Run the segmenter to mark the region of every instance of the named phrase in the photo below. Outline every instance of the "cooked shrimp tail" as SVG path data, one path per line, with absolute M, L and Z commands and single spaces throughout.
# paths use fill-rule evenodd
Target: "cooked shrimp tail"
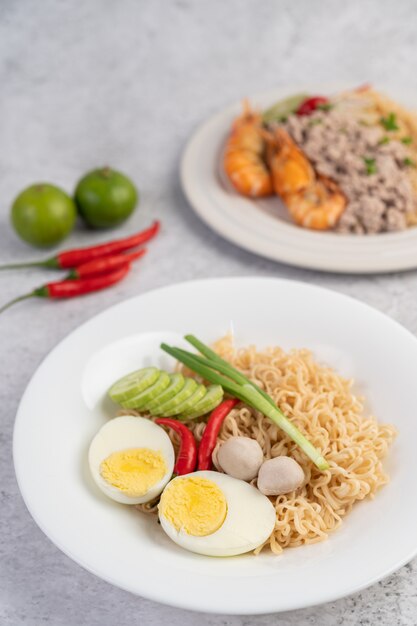
M 279 196 L 283 196 L 297 192 L 311 185 L 315 177 L 314 169 L 308 159 L 291 138 L 289 134 L 281 127 L 276 127 L 272 132 L 268 132 L 265 136 L 268 146 L 268 160 L 271 170 L 274 190 Z
M 302 227 L 319 230 L 326 230 L 334 227 L 346 207 L 347 200 L 340 188 L 333 180 L 316 172 L 307 157 L 283 128 L 278 127 L 266 138 L 268 145 L 268 159 L 271 170 L 274 190 L 282 199 L 295 222 Z
M 304 227 L 317 230 L 327 230 L 334 227 L 342 214 L 346 206 L 346 198 L 334 181 L 324 176 L 318 174 L 316 179 L 309 187 L 302 189 L 295 193 L 285 196 L 284 201 L 291 215 L 296 223 Z
M 266 143 L 263 135 L 261 115 L 251 109 L 249 103 L 245 100 L 243 114 L 235 120 L 230 134 L 227 140 L 224 155 L 224 169 L 231 182 L 238 192 L 244 195 L 252 197 L 259 197 L 271 195 L 273 191 L 272 178 L 266 160 Z

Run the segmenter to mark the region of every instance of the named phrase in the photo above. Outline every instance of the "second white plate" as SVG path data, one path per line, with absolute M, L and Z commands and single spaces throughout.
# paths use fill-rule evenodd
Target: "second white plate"
M 237 102 L 201 125 L 190 140 L 184 153 L 181 166 L 181 177 L 183 189 L 193 209 L 211 228 L 237 245 L 267 258 L 306 268 L 344 273 L 373 273 L 405 270 L 417 267 L 417 227 L 403 232 L 363 236 L 341 235 L 329 232 L 322 233 L 300 228 L 293 224 L 278 198 L 255 201 L 239 195 L 226 182 L 219 166 L 222 149 L 233 119 L 240 113 L 242 104 Z M 277 89 L 269 93 L 252 96 L 249 101 L 256 107 L 265 108 L 278 100 L 299 92 L 330 94 L 348 88 L 347 84 L 329 87 L 311 86 Z M 380 89 L 410 107 L 416 106 L 417 98 L 398 90 L 382 87 Z
M 273 279 L 236 278 L 193 281 L 153 291 L 114 306 L 77 329 L 55 348 L 35 373 L 20 403 L 14 434 L 14 460 L 19 486 L 29 510 L 43 531 L 61 550 L 85 568 L 113 584 L 150 599 L 189 609 L 219 613 L 250 614 L 287 610 L 325 602 L 356 591 L 381 579 L 413 557 L 417 551 L 417 494 L 415 486 L 417 459 L 415 448 L 417 437 L 415 373 L 417 369 L 417 341 L 411 334 L 386 316 L 346 296 L 305 284 Z M 87 464 L 87 448 L 95 433 L 117 410 L 107 398 L 106 390 L 113 381 L 133 369 L 152 364 L 171 370 L 174 361 L 158 348 L 161 341 L 179 345 L 184 334 L 191 331 L 209 344 L 228 330 L 232 319 L 237 345 L 309 347 L 317 359 L 327 363 L 345 376 L 355 378 L 355 391 L 364 395 L 381 422 L 394 423 L 400 433 L 385 464 L 392 481 L 371 500 L 357 504 L 339 529 L 327 541 L 290 550 L 277 557 L 266 551 L 256 557 L 251 554 L 230 558 L 207 557 L 187 552 L 169 540 L 154 519 L 106 498 L 93 484 Z M 206 303 L 220 303 L 209 310 Z

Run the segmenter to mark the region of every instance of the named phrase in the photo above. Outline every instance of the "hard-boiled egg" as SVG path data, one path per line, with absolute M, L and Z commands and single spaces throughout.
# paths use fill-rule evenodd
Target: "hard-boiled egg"
M 248 483 L 230 476 L 213 471 L 199 471 L 174 478 L 163 491 L 159 506 L 159 518 L 163 529 L 174 542 L 186 549 L 196 553 L 213 556 L 230 556 L 244 553 L 253 550 L 264 542 L 270 535 L 274 528 L 276 517 L 274 507 L 268 498 Z
M 172 476 L 175 458 L 173 446 L 167 434 L 161 427 L 145 418 L 134 416 L 122 416 L 113 419 L 106 423 L 98 432 L 90 445 L 88 459 L 92 475 L 97 485 L 107 496 L 119 502 L 127 504 L 136 504 L 148 502 L 159 495 Z

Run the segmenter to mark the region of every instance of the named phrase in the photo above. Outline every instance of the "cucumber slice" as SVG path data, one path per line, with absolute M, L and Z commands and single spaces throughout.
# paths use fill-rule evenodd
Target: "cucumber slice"
M 299 106 L 308 96 L 307 94 L 296 94 L 278 102 L 273 105 L 263 113 L 262 118 L 264 123 L 278 122 L 282 121 L 289 115 L 294 112 Z
M 165 403 L 174 398 L 174 396 L 178 394 L 185 385 L 185 380 L 184 376 L 180 373 L 179 373 L 169 375 L 170 381 L 169 386 L 160 394 L 151 401 L 145 404 L 142 408 L 152 413 L 153 410 L 157 410 L 159 406 Z
M 160 395 L 170 384 L 170 376 L 165 371 L 161 371 L 155 383 L 136 396 L 126 401 L 121 402 L 121 405 L 125 408 L 141 409 Z
M 207 389 L 206 395 L 193 407 L 187 411 L 183 412 L 180 418 L 182 420 L 194 419 L 203 415 L 211 411 L 219 405 L 222 400 L 224 395 L 223 388 L 219 385 L 210 385 Z
M 173 412 L 177 407 L 182 405 L 185 400 L 192 396 L 197 388 L 197 384 L 195 380 L 191 378 L 186 378 L 184 386 L 173 398 L 153 409 L 153 415 L 158 416 L 169 416 L 174 414 Z
M 126 401 L 136 396 L 154 383 L 159 376 L 160 370 L 155 367 L 148 367 L 130 373 L 117 381 L 110 387 L 108 394 L 113 401 L 119 403 Z
M 184 412 L 189 410 L 197 404 L 200 400 L 204 398 L 207 392 L 207 388 L 203 384 L 199 384 L 192 395 L 177 406 L 174 410 L 169 413 L 170 416 L 177 415 Z

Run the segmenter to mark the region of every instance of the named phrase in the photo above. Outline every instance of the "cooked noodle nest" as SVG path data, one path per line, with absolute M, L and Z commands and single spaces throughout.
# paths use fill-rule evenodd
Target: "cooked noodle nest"
M 257 411 L 242 403 L 232 410 L 223 423 L 213 455 L 214 464 L 218 470 L 217 451 L 222 442 L 233 436 L 244 436 L 256 439 L 262 448 L 265 459 L 287 454 L 302 466 L 305 476 L 304 484 L 294 492 L 270 498 L 276 508 L 276 525 L 270 537 L 255 553 L 268 548 L 275 554 L 280 554 L 284 548 L 319 542 L 327 538 L 328 534 L 338 528 L 357 500 L 374 497 L 377 490 L 389 481 L 381 463 L 397 433 L 392 425 L 379 424 L 373 416 L 365 416 L 363 403 L 352 391 L 353 381 L 344 379 L 328 367 L 317 363 L 307 349 L 295 349 L 287 352 L 276 346 L 259 352 L 255 346 L 242 349 L 235 349 L 231 336 L 227 336 L 215 344 L 215 351 L 266 391 L 285 414 L 325 456 L 331 468 L 323 472 L 317 469 L 292 440 L 272 422 Z M 204 431 L 205 422 L 188 421 L 188 425 L 199 442 Z M 143 512 L 156 513 L 157 502 L 136 507 Z M 173 444 L 177 445 L 176 435 L 170 431 Z

